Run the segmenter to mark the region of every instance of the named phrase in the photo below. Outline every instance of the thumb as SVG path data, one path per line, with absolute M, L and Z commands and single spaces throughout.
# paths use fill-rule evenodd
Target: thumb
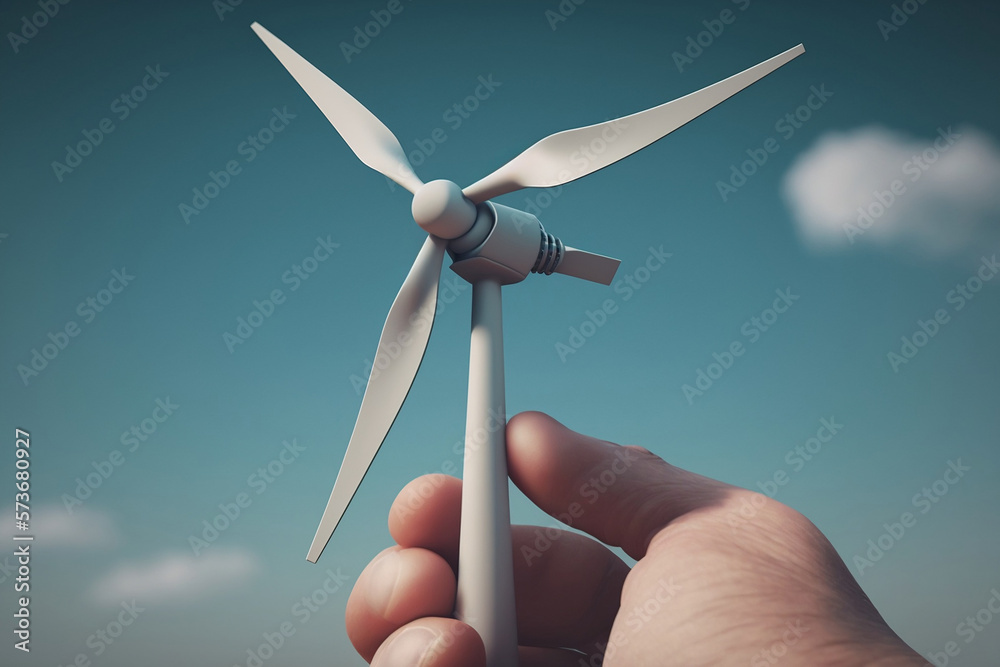
M 537 412 L 524 412 L 513 417 L 506 427 L 509 475 L 522 492 L 546 513 L 610 545 L 622 547 L 636 561 L 644 556 L 651 540 L 665 526 L 689 512 L 721 502 L 735 487 L 674 467 L 644 448 L 618 445 L 573 432 L 547 415 Z

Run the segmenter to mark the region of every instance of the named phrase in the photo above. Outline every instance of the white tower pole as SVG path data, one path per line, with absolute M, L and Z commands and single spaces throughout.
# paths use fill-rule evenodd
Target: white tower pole
M 480 634 L 486 647 L 487 667 L 517 667 L 518 656 L 505 432 L 506 421 L 502 323 L 501 285 L 497 280 L 487 279 L 473 282 L 469 384 L 465 446 L 458 583 L 456 613 L 459 619 L 469 624 Z

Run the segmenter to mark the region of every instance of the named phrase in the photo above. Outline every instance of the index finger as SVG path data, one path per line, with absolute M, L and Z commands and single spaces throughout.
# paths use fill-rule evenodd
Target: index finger
M 735 487 L 674 467 L 644 448 L 618 445 L 574 432 L 545 414 L 526 411 L 513 417 L 507 425 L 507 456 L 510 477 L 522 492 L 546 513 L 610 545 L 622 547 L 632 558 L 639 560 L 644 556 L 652 538 L 671 522 L 695 510 L 720 503 Z

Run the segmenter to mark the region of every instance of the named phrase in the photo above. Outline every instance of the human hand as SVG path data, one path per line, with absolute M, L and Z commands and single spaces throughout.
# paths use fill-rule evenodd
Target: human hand
M 523 413 L 511 419 L 506 428 L 510 479 L 541 509 L 597 539 L 552 527 L 512 526 L 520 666 L 604 666 L 677 665 L 777 665 L 922 665 L 927 664 L 888 627 L 823 534 L 801 514 L 765 496 L 681 470 L 641 448 L 619 446 L 575 433 L 541 413 Z M 358 653 L 377 667 L 479 667 L 486 664 L 482 642 L 474 630 L 452 617 L 455 600 L 462 481 L 443 475 L 427 475 L 405 486 L 390 509 L 389 529 L 397 544 L 378 555 L 361 574 L 347 605 L 347 632 Z M 604 545 L 619 546 L 638 563 L 631 568 Z

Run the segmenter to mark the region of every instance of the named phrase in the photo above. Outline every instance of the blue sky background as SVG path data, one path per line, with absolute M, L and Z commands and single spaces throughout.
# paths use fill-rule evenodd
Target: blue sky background
M 813 518 L 849 563 L 906 510 L 918 521 L 859 581 L 895 630 L 923 654 L 958 640 L 957 665 L 985 665 L 1000 652 L 1000 619 L 965 643 L 955 626 L 984 607 L 1000 581 L 1000 464 L 998 400 L 1000 281 L 990 282 L 958 313 L 945 296 L 999 248 L 975 234 L 963 252 L 931 258 L 889 241 L 819 249 L 806 241 L 785 195 L 785 179 L 797 160 L 831 136 L 875 125 L 924 144 L 946 126 L 978 128 L 988 149 L 999 135 L 996 8 L 973 2 L 928 2 L 885 40 L 876 22 L 892 15 L 889 2 L 694 2 L 662 4 L 589 0 L 553 29 L 545 15 L 557 2 L 403 2 L 404 10 L 348 64 L 339 46 L 384 3 L 243 2 L 220 17 L 209 0 L 169 3 L 70 2 L 15 53 L 7 37 L 0 49 L 2 222 L 0 226 L 0 321 L 3 508 L 13 502 L 14 427 L 29 429 L 32 439 L 32 505 L 38 528 L 32 574 L 33 649 L 29 658 L 3 642 L 3 664 L 67 665 L 81 652 L 100 665 L 237 665 L 285 620 L 298 630 L 266 665 L 359 664 L 342 627 L 349 587 L 371 557 L 390 543 L 384 517 L 397 491 L 411 478 L 460 461 L 451 448 L 463 437 L 470 289 L 442 308 L 419 378 L 385 445 L 318 567 L 304 558 L 345 450 L 360 401 L 350 376 L 363 375 L 391 301 L 423 238 L 409 215 L 409 195 L 360 163 L 248 25 L 258 20 L 377 113 L 409 152 L 439 126 L 448 137 L 416 170 L 422 178 L 471 183 L 551 132 L 622 116 L 692 92 L 802 42 L 807 54 L 662 141 L 622 162 L 563 188 L 549 201 L 528 190 L 498 199 L 507 205 L 546 204 L 540 220 L 571 245 L 619 257 L 627 276 L 659 245 L 674 255 L 634 296 L 564 277 L 537 277 L 504 290 L 508 414 L 542 409 L 581 432 L 647 447 L 677 465 L 748 488 L 784 469 L 791 479 L 775 496 Z M 741 161 L 821 84 L 834 95 L 726 202 L 715 186 Z M 786 288 L 801 298 L 702 395 L 689 402 L 681 390 L 722 351 Z M 940 307 L 953 317 L 917 356 L 894 372 L 886 356 Z M 232 354 L 222 337 L 277 287 L 288 299 Z M 253 503 L 197 558 L 187 541 L 242 491 Z M 107 116 L 116 128 L 60 183 L 50 165 Z M 177 209 L 231 159 L 243 169 L 188 225 Z M 99 657 L 87 638 L 118 616 L 118 602 L 135 590 L 143 612 Z M 584 346 L 563 361 L 555 349 L 607 297 L 620 308 Z M 671 57 L 727 7 L 737 19 L 681 73 Z M 116 449 L 125 462 L 70 516 L 60 500 Z M 24 382 L 17 369 L 72 319 L 81 331 L 38 375 Z M 972 469 L 925 515 L 910 501 L 957 459 Z M 784 458 L 832 416 L 845 428 L 798 472 Z M 340 248 L 293 292 L 281 277 L 328 235 Z M 284 107 L 296 118 L 250 163 L 237 147 Z M 109 106 L 157 65 L 170 74 L 122 121 Z M 136 278 L 91 322 L 76 310 L 123 267 Z M 168 398 L 179 406 L 134 453 L 119 436 L 153 414 L 156 400 Z M 292 606 L 323 584 L 328 567 L 349 581 L 303 624 Z M 502 85 L 455 129 L 442 116 L 490 75 Z M 305 450 L 259 493 L 247 480 L 294 438 Z M 38 5 L 18 0 L 0 10 L 2 32 L 16 31 Z M 552 523 L 515 491 L 513 521 Z M 14 612 L 13 577 L 0 570 L 3 614 Z M 948 230 L 949 209 L 930 211 Z

